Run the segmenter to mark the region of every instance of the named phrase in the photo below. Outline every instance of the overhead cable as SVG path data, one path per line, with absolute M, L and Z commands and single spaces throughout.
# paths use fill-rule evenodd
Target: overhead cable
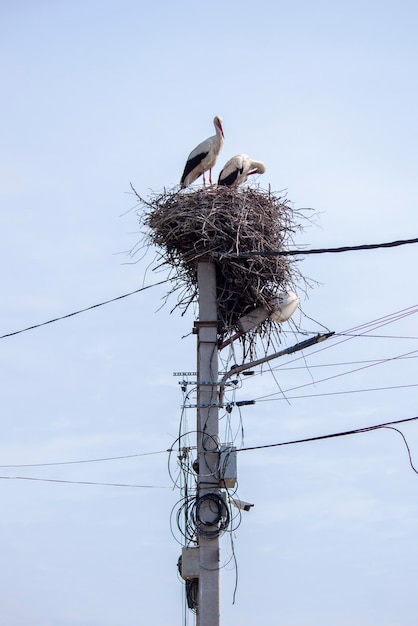
M 305 439 L 295 440 L 258 446 L 238 448 L 237 451 L 243 451 L 288 445 L 344 436 L 345 435 L 366 432 L 380 428 L 393 426 L 402 423 L 412 422 L 418 420 L 418 416 L 415 417 L 400 419 L 381 424 L 368 426 L 351 431 L 346 431 L 327 435 L 317 436 Z M 1 469 L 25 467 L 35 467 L 74 464 L 131 458 L 139 456 L 148 456 L 156 454 L 170 453 L 178 451 L 173 445 L 170 449 L 155 452 L 111 457 L 81 461 L 79 460 L 53 463 L 24 464 L 4 465 L 0 466 Z M 112 483 L 107 483 L 88 481 L 78 481 L 51 479 L 19 476 L 0 476 L 0 480 L 6 480 L 10 479 L 17 480 L 28 480 L 54 482 L 61 482 L 73 484 L 84 484 L 114 486 L 121 486 L 143 488 L 168 488 L 172 489 L 173 487 Z M 191 431 L 185 434 L 196 434 L 196 431 Z M 194 450 L 196 446 L 190 446 L 188 450 Z M 401 387 L 416 386 L 418 385 L 406 385 Z M 318 394 L 321 395 L 332 395 L 330 394 Z
M 418 313 L 418 306 L 416 303 L 415 305 L 405 308 L 351 328 L 345 330 L 341 332 L 335 332 L 334 337 L 342 337 L 342 339 L 329 345 L 322 346 L 310 352 L 310 358 L 314 355 L 349 341 L 355 338 L 373 337 L 369 334 L 371 331 L 403 319 L 408 316 Z M 288 365 L 305 358 L 303 355 L 286 362 L 284 365 Z M 277 365 L 274 369 L 280 369 L 283 365 Z
M 141 453 L 126 455 L 108 457 L 96 458 L 81 460 L 62 461 L 52 462 L 16 464 L 0 465 L 0 469 L 12 468 L 35 467 L 41 467 L 56 466 L 80 464 L 114 461 L 117 460 L 122 460 L 165 453 L 168 451 L 164 450 L 162 451 L 158 451 L 145 453 Z
M 257 256 L 265 257 L 278 256 L 287 256 L 306 255 L 330 253 L 338 253 L 363 250 L 369 250 L 383 248 L 389 248 L 418 243 L 418 238 L 400 240 L 375 244 L 364 244 L 353 246 L 343 246 L 339 247 L 301 250 L 288 250 L 252 251 L 236 253 L 222 253 L 221 256 L 227 258 L 243 258 Z
M 360 389 L 354 389 L 343 391 L 329 392 L 291 396 L 286 395 L 281 397 L 275 398 L 264 396 L 255 400 L 256 403 L 265 402 L 300 399 L 319 397 L 342 395 L 360 393 L 393 390 L 410 388 L 414 387 L 418 387 L 418 383 L 414 383 L 412 384 L 397 385 L 391 386 L 379 387 Z M 269 395 L 278 395 L 281 393 L 287 394 L 285 389 L 284 392 L 279 392 Z
M 143 287 L 133 291 L 113 298 L 90 306 L 56 318 L 15 331 L 0 336 L 0 340 L 9 337 L 41 327 L 71 317 L 105 305 L 123 299 L 151 288 L 169 282 L 169 278 L 168 279 Z
M 271 444 L 240 448 L 236 451 L 238 452 L 263 449 L 290 445 L 317 441 L 363 433 L 384 428 L 389 428 L 397 424 L 406 423 L 418 420 L 418 416 L 403 419 L 355 429 L 319 436 Z
M 61 483 L 83 485 L 108 486 L 117 487 L 143 488 L 156 489 L 171 489 L 171 487 L 167 486 L 144 485 L 134 484 L 116 483 L 112 483 L 89 481 L 80 481 L 68 480 L 45 478 L 34 477 L 20 476 L 0 476 L 0 480 L 20 480 L 35 481 L 55 483 Z
M 299 385 L 277 392 L 258 397 L 255 401 L 282 394 L 286 394 L 289 392 L 314 385 L 332 380 L 350 374 L 355 373 L 362 370 L 369 369 L 378 365 L 395 361 L 399 358 L 404 358 L 418 353 L 418 349 L 404 354 L 397 356 L 370 362 L 365 365 L 329 376 L 324 378 Z

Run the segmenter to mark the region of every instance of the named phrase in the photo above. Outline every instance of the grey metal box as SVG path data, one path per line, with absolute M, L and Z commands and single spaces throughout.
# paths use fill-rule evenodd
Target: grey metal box
M 235 447 L 228 445 L 224 445 L 220 447 L 219 466 L 219 470 L 220 486 L 229 489 L 235 486 L 237 479 L 237 452 Z

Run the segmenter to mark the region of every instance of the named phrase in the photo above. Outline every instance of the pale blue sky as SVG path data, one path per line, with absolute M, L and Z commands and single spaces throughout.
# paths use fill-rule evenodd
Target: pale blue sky
M 296 244 L 317 247 L 381 242 L 418 236 L 417 203 L 417 7 L 415 2 L 250 2 L 16 1 L 0 1 L 0 245 L 3 289 L 0 335 L 80 309 L 163 279 L 147 269 L 153 254 L 133 265 L 125 253 L 141 238 L 129 182 L 144 196 L 178 184 L 189 150 L 212 133 L 214 114 L 224 117 L 225 145 L 214 175 L 231 156 L 242 151 L 267 164 L 259 184 L 287 192 L 296 209 L 311 206 L 318 214 L 314 224 L 296 237 Z M 406 448 L 398 433 L 384 430 L 346 438 L 239 454 L 239 496 L 256 504 L 234 535 L 239 574 L 236 602 L 232 605 L 235 573 L 230 565 L 222 571 L 222 624 L 275 626 L 415 626 L 418 618 L 416 541 L 418 476 L 410 468 Z M 189 334 L 195 317 L 160 307 L 167 288 L 162 286 L 75 317 L 2 340 L 0 466 L 112 457 L 166 450 L 177 437 L 182 399 L 173 371 L 195 370 L 195 337 Z M 182 587 L 175 570 L 180 548 L 170 532 L 169 515 L 179 496 L 176 491 L 0 479 L 2 491 L 0 593 L 3 621 L 8 626 L 121 626 L 182 624 Z M 332 364 L 391 358 L 418 350 L 417 316 L 411 315 L 374 331 L 375 338 L 330 341 L 322 352 L 305 351 L 305 361 L 281 360 L 279 369 L 245 381 L 237 399 L 257 399 L 257 403 L 241 410 L 247 447 L 341 431 L 418 415 L 416 387 L 386 388 L 417 384 L 415 358 L 400 359 L 330 380 L 320 380 L 362 366 Z M 338 333 L 418 304 L 416 285 L 416 245 L 393 249 L 303 258 L 300 271 L 319 283 L 302 298 L 302 312 Z M 110 462 L 36 468 L 1 468 L 0 476 L 170 486 L 166 453 Z M 418 425 L 401 426 L 418 466 Z M 309 331 L 322 330 L 316 323 L 298 315 L 296 321 Z M 286 390 L 305 385 L 281 398 L 277 385 Z M 231 548 L 225 540 L 221 552 L 227 560 Z

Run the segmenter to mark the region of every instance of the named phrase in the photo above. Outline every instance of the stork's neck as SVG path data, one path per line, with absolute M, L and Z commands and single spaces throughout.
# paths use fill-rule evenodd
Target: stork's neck
M 219 147 L 219 149 L 221 148 L 224 142 L 224 138 L 223 133 L 219 127 L 220 126 L 216 126 L 216 134 L 214 137 L 214 139 L 216 143 Z

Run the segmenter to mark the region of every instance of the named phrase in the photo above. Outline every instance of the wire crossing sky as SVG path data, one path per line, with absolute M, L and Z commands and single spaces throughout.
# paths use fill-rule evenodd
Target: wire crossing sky
M 226 254 L 224 256 L 244 257 L 254 255 L 263 256 L 280 255 L 318 254 L 332 252 L 343 252 L 359 250 L 368 250 L 382 248 L 390 248 L 413 243 L 418 243 L 418 238 L 416 239 L 404 240 L 379 244 L 370 244 L 358 246 L 351 246 L 314 250 L 297 250 L 253 252 L 247 252 L 236 255 Z M 0 336 L 0 339 L 11 337 L 52 323 L 63 320 L 128 297 L 149 289 L 152 287 L 162 285 L 171 281 L 167 279 L 113 298 L 87 307 L 41 323 L 32 325 L 26 328 L 11 332 Z
M 226 257 L 241 258 L 256 256 L 286 256 L 307 255 L 333 253 L 339 253 L 368 250 L 391 248 L 418 243 L 418 238 L 412 238 L 414 239 L 401 240 L 376 244 L 366 244 L 351 246 L 343 246 L 332 248 L 311 249 L 301 250 L 260 251 L 252 251 L 236 253 L 226 253 L 222 255 Z

